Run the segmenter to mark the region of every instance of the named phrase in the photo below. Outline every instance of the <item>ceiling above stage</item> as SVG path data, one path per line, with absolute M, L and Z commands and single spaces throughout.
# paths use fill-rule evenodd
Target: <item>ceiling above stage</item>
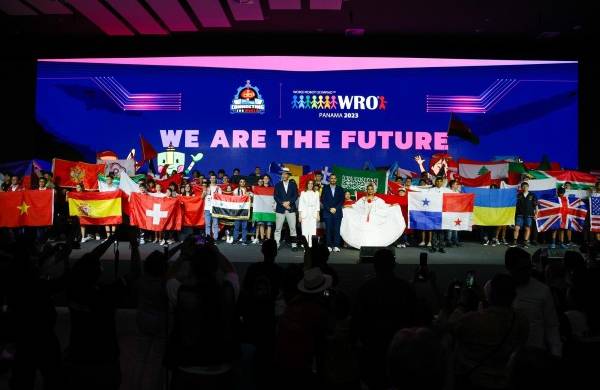
M 583 29 L 583 0 L 568 1 L 564 0 L 456 0 L 434 1 L 378 0 L 0 0 L 0 33 L 4 37 L 75 36 L 165 36 L 198 34 L 205 31 L 258 32 L 336 33 L 349 35 L 378 34 L 518 34 L 543 38 L 552 38 L 566 34 L 575 34 Z

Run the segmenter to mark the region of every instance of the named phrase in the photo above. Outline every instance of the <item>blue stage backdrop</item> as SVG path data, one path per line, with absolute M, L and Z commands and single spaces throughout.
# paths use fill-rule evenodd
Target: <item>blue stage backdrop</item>
M 140 156 L 140 133 L 160 152 L 171 145 L 184 155 L 182 165 L 190 163 L 192 154 L 203 153 L 205 158 L 195 167 L 204 172 L 210 168 L 223 168 L 230 172 L 235 166 L 249 172 L 256 166 L 266 167 L 270 161 L 302 164 L 313 168 L 336 165 L 361 168 L 367 161 L 373 166 L 385 166 L 397 161 L 402 168 L 417 170 L 414 155 L 421 155 L 427 160 L 432 154 L 448 151 L 455 158 L 489 160 L 497 156 L 518 156 L 527 161 L 540 161 L 544 155 L 566 167 L 575 168 L 578 160 L 577 63 L 568 61 L 514 61 L 390 58 L 268 57 L 158 57 L 138 58 L 38 60 L 36 119 L 47 130 L 61 139 L 78 147 L 93 161 L 97 151 L 113 150 L 123 159 L 134 147 Z M 446 135 L 451 112 L 470 127 L 480 138 L 478 146 Z

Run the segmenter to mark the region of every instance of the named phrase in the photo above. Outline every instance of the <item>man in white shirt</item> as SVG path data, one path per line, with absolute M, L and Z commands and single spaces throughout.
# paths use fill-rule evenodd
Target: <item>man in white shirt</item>
M 204 197 L 205 203 L 204 211 L 205 215 L 205 235 L 210 238 L 211 234 L 212 229 L 212 235 L 214 240 L 217 241 L 218 239 L 219 228 L 218 223 L 218 218 L 214 218 L 211 213 L 212 203 L 212 198 L 215 193 L 221 193 L 221 188 L 217 184 L 217 179 L 215 174 L 211 173 L 209 180 L 209 184 L 206 189 L 202 195 Z
M 429 252 L 435 252 L 436 250 L 442 253 L 446 252 L 444 248 L 445 232 L 444 230 L 433 230 L 432 233 L 432 246 Z M 451 190 L 445 186 L 444 178 L 440 176 L 435 178 L 434 186 L 428 192 L 438 193 L 442 194 L 451 192 Z

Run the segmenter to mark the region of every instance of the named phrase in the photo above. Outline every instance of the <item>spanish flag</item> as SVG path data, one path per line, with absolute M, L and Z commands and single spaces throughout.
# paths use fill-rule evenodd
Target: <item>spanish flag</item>
M 121 191 L 113 191 L 111 192 L 70 192 L 68 195 L 69 211 L 69 215 L 79 217 L 80 225 L 114 225 L 122 223 Z

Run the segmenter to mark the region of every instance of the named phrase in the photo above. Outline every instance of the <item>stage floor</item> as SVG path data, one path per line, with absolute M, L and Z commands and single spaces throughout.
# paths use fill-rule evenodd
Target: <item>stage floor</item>
M 429 264 L 450 265 L 450 264 L 463 265 L 504 265 L 504 256 L 507 246 L 484 246 L 480 244 L 467 242 L 460 247 L 446 248 L 446 253 L 429 253 L 425 247 L 395 248 L 396 258 L 398 264 L 414 265 L 419 263 L 420 252 L 427 252 Z M 233 263 L 250 263 L 258 261 L 262 258 L 259 245 L 249 245 L 245 246 L 222 243 L 217 246 Z M 332 252 L 329 259 L 330 264 L 359 264 L 359 250 L 342 248 L 340 252 Z M 293 252 L 289 246 L 281 246 L 277 259 L 277 263 L 303 263 L 303 251 Z M 81 245 L 81 249 L 73 250 L 72 258 L 77 258 L 86 252 L 92 250 L 100 241 L 90 241 Z M 154 250 L 164 250 L 164 247 L 156 244 L 148 243 L 140 246 L 140 251 L 142 259 Z M 119 246 L 120 258 L 125 260 L 129 259 L 129 249 L 127 243 L 121 242 Z M 101 259 L 106 260 L 114 259 L 113 248 L 109 248 Z M 527 249 L 532 254 L 543 246 L 532 246 Z

